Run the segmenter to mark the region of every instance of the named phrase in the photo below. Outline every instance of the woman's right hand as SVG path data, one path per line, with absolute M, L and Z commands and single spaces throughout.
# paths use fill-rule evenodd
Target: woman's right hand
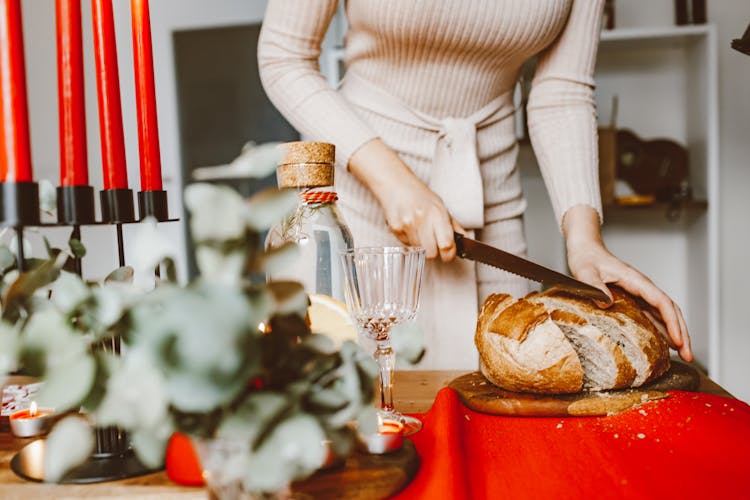
M 421 181 L 398 156 L 395 152 L 378 138 L 365 144 L 351 156 L 349 170 L 364 184 L 369 188 L 383 208 L 389 229 L 404 245 L 424 247 L 427 258 L 440 257 L 443 262 L 450 262 L 456 258 L 456 249 L 453 232 L 466 232 L 452 218 L 442 200 Z

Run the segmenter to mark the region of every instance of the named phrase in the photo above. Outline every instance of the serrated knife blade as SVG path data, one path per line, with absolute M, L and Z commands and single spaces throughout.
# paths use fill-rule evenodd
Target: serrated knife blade
M 611 300 L 602 290 L 577 280 L 571 277 L 512 254 L 466 237 L 458 233 L 454 233 L 458 256 L 462 258 L 477 261 L 506 271 L 545 285 L 558 287 L 579 296 L 592 299 L 609 304 Z

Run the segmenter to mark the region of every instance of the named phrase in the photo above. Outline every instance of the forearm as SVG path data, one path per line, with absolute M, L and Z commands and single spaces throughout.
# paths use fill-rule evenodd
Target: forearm
M 601 234 L 600 221 L 598 212 L 592 207 L 587 205 L 577 205 L 570 208 L 565 214 L 562 221 L 562 229 L 565 239 L 568 252 L 574 251 L 592 245 L 603 245 Z
M 348 164 L 349 171 L 363 184 L 369 189 L 380 203 L 384 205 L 385 199 L 391 196 L 394 190 L 409 189 L 416 187 L 426 187 L 421 181 L 391 148 L 380 139 L 376 138 L 366 143 L 354 152 Z

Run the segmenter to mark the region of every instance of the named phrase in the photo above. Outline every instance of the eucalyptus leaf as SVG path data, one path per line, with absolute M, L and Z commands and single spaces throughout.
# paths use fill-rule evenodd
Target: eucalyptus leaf
M 325 335 L 313 333 L 304 337 L 302 343 L 304 346 L 313 350 L 319 353 L 328 354 L 332 354 L 337 350 L 334 341 Z
M 54 408 L 61 413 L 74 408 L 80 407 L 94 384 L 94 377 L 96 370 L 96 365 L 92 357 L 87 354 L 80 357 L 70 359 L 65 363 L 56 366 L 45 375 L 45 383 L 38 396 L 40 403 L 45 406 Z
M 316 419 L 309 415 L 297 414 L 281 422 L 258 450 L 251 454 L 244 483 L 247 490 L 270 492 L 279 491 L 295 480 L 309 476 L 323 464 L 328 450 L 324 443 L 326 436 Z
M 226 253 L 213 247 L 203 245 L 196 248 L 195 252 L 196 262 L 199 269 L 204 280 L 229 285 L 235 284 L 241 281 L 245 264 L 245 253 L 241 251 L 237 251 Z
M 374 434 L 378 429 L 378 417 L 377 410 L 373 407 L 369 406 L 363 408 L 360 412 L 357 418 L 357 429 L 360 434 L 365 435 Z
M 39 192 L 39 206 L 40 210 L 49 214 L 53 215 L 57 213 L 57 195 L 55 186 L 47 179 L 43 179 L 38 182 Z
M 115 282 L 132 284 L 134 277 L 134 269 L 130 266 L 125 266 L 117 269 L 113 271 L 106 276 L 104 280 L 105 283 L 111 283 Z
M 161 467 L 164 463 L 164 457 L 168 441 L 172 433 L 171 427 L 165 421 L 159 428 L 151 428 L 147 429 L 141 428 L 137 428 L 130 433 L 131 442 L 137 456 L 142 463 L 148 467 L 154 469 Z
M 54 283 L 52 287 L 52 301 L 60 310 L 67 314 L 71 312 L 83 302 L 87 300 L 91 297 L 91 291 L 81 278 L 72 273 L 65 272 L 61 272 L 60 276 Z
M 425 340 L 424 333 L 414 322 L 406 322 L 398 325 L 392 329 L 391 336 L 392 346 L 396 354 L 396 359 L 397 367 L 407 367 L 419 362 L 423 356 L 425 351 Z
M 166 382 L 162 374 L 154 364 L 149 354 L 135 347 L 125 358 L 122 362 L 109 365 L 112 372 L 109 377 L 106 388 L 106 393 L 95 414 L 98 423 L 104 426 L 117 425 L 127 429 L 144 429 L 151 431 L 158 428 L 167 416 L 167 401 Z
M 86 254 L 86 248 L 80 240 L 73 238 L 69 239 L 69 247 L 73 256 L 78 259 L 82 259 Z
M 247 202 L 245 214 L 245 219 L 248 225 L 252 228 L 259 231 L 265 230 L 273 226 L 288 217 L 294 210 L 298 203 L 298 196 L 295 190 L 279 190 L 275 188 L 269 188 L 253 195 Z
M 63 363 L 72 358 L 78 357 L 86 352 L 87 346 L 84 339 L 72 331 L 70 323 L 60 310 L 53 308 L 47 308 L 32 315 L 25 326 L 22 337 L 24 349 L 37 349 L 44 352 L 52 366 L 58 363 Z
M 65 254 L 60 254 L 56 258 L 45 261 L 35 269 L 18 275 L 17 279 L 10 284 L 6 290 L 2 302 L 4 306 L 3 317 L 13 322 L 18 318 L 19 310 L 38 290 L 48 286 L 56 280 L 60 274 L 61 269 L 66 259 Z
M 94 439 L 92 431 L 88 424 L 79 417 L 70 416 L 64 419 L 55 426 L 46 440 L 44 459 L 44 477 L 46 482 L 59 482 L 69 470 L 85 461 L 90 455 L 94 447 Z
M 231 179 L 244 178 L 264 178 L 274 173 L 282 153 L 279 147 L 280 142 L 273 142 L 257 145 L 253 142 L 248 142 L 243 147 L 240 155 L 228 165 L 196 168 L 193 172 L 193 177 L 197 180 Z
M 309 300 L 303 286 L 299 283 L 290 281 L 274 281 L 267 284 L 267 288 L 271 293 L 275 302 L 275 306 L 274 313 L 279 315 L 296 314 L 301 317 L 305 317 L 309 303 Z
M 220 439 L 235 439 L 249 444 L 259 439 L 261 431 L 267 428 L 271 422 L 277 418 L 288 406 L 287 398 L 277 393 L 265 392 L 250 395 L 248 399 L 232 414 L 223 420 L 217 431 L 216 436 Z
M 185 190 L 184 197 L 184 202 L 191 215 L 190 224 L 192 237 L 197 242 L 217 240 L 222 241 L 241 238 L 244 233 L 246 226 L 244 201 L 238 193 L 229 187 L 219 186 L 203 183 L 197 183 L 188 186 Z
M 135 273 L 141 273 L 145 275 L 153 275 L 155 269 L 161 262 L 168 258 L 173 258 L 177 253 L 173 244 L 162 232 L 157 230 L 157 221 L 152 217 L 148 217 L 141 222 L 138 226 L 131 252 L 131 261 Z
M 245 387 L 242 380 L 229 383 L 216 384 L 203 375 L 184 371 L 182 372 L 173 372 L 167 380 L 167 390 L 170 402 L 176 409 L 186 412 L 208 412 L 228 403 Z
M 299 260 L 301 256 L 301 252 L 299 246 L 294 243 L 288 243 L 280 247 L 271 249 L 264 254 L 258 261 L 257 270 L 265 273 L 270 276 L 282 274 L 286 270 L 293 267 Z

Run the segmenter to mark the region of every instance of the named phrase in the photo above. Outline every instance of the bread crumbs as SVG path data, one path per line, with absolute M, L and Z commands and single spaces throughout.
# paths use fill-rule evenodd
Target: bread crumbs
M 638 439 L 643 439 L 647 436 L 646 435 L 642 433 L 638 433 L 637 436 Z
M 563 424 L 562 423 L 558 423 L 556 427 L 558 429 L 559 429 L 563 428 Z
M 472 420 L 470 419 L 470 415 L 466 414 L 464 416 L 467 421 L 468 421 Z
M 647 416 L 648 415 L 646 411 L 642 409 L 638 411 L 638 413 L 644 416 Z

